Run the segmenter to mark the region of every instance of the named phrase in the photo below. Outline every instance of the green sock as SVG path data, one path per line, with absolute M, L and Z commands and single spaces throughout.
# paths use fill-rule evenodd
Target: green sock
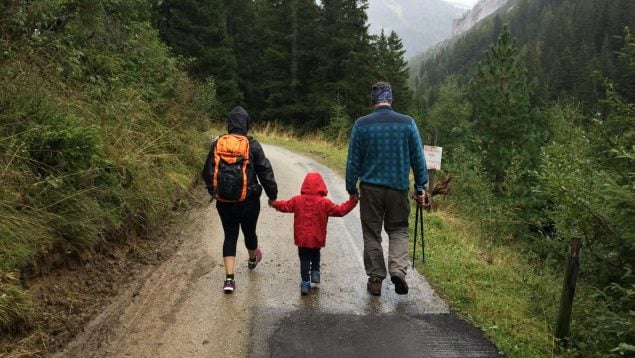
M 234 280 L 234 274 L 226 274 L 226 280 Z

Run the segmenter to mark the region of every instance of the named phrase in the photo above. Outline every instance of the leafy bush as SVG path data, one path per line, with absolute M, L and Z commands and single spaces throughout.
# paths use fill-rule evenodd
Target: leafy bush
M 515 220 L 513 211 L 504 200 L 494 194 L 494 183 L 488 180 L 478 156 L 461 145 L 453 149 L 451 161 L 444 164 L 444 169 L 438 176 L 442 177 L 446 173 L 451 173 L 454 178 L 452 182 L 452 192 L 448 200 L 449 209 L 461 211 L 465 218 L 477 223 L 481 236 L 490 238 L 490 243 L 493 244 L 510 235 L 511 225 Z
M 220 117 L 222 109 L 222 105 L 217 101 L 216 96 L 217 89 L 216 84 L 213 78 L 209 78 L 203 82 L 198 84 L 198 94 L 195 98 L 195 103 L 200 110 L 206 113 L 211 117 Z
M 72 173 L 92 167 L 93 160 L 98 154 L 100 144 L 96 127 L 88 125 L 72 116 L 57 119 L 52 123 L 33 124 L 30 131 L 25 133 L 23 140 L 25 148 L 29 155 L 29 162 L 35 171 L 41 175 L 60 173 Z
M 625 312 L 626 307 L 635 307 L 635 285 L 624 285 L 614 282 L 602 289 L 590 294 L 593 304 L 576 306 L 581 312 L 573 322 L 574 334 L 580 338 L 576 340 L 582 351 L 602 351 L 607 356 L 626 356 L 635 352 L 635 346 L 631 343 L 635 342 L 635 318 L 632 311 Z M 632 277 L 621 277 L 620 282 L 633 282 Z M 632 275 L 629 271 L 627 275 Z M 591 329 L 583 329 L 587 327 Z
M 631 276 L 635 225 L 632 219 L 635 214 L 635 192 L 632 185 L 635 175 L 634 171 L 626 171 L 623 176 L 616 168 L 633 166 L 633 157 L 607 148 L 601 138 L 606 138 L 606 123 L 595 120 L 587 127 L 581 125 L 587 120 L 576 106 L 556 106 L 548 112 L 553 134 L 551 143 L 543 148 L 543 166 L 540 171 L 542 190 L 552 203 L 546 214 L 553 220 L 554 232 L 549 239 L 558 241 L 575 237 L 584 239 L 583 254 L 585 258 L 581 267 L 582 278 L 599 287 L 606 287 L 593 296 L 593 300 L 598 302 L 590 307 L 582 307 L 583 311 L 591 311 L 581 324 L 592 329 L 577 331 L 584 339 L 581 344 L 601 350 L 616 349 L 615 353 L 628 348 L 623 345 L 633 341 L 635 319 L 628 310 L 635 304 L 632 287 L 635 282 Z

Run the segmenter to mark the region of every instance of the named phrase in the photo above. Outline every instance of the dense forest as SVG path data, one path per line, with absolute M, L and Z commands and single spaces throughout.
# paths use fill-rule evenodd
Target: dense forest
M 627 0 L 517 0 L 511 8 L 482 22 L 473 30 L 430 51 L 414 69 L 415 112 L 426 137 L 434 131 L 436 143 L 444 148 L 445 171 L 459 178 L 452 199 L 464 217 L 472 217 L 497 244 L 521 245 L 523 251 L 540 266 L 557 267 L 564 264 L 570 239 L 582 239 L 584 259 L 579 279 L 596 288 L 597 293 L 587 307 L 601 307 L 596 311 L 590 309 L 578 324 L 592 328 L 583 344 L 584 348 L 614 349 L 615 354 L 631 351 L 635 335 L 633 315 L 635 278 L 632 273 L 635 250 L 635 39 L 631 31 L 635 26 L 635 2 Z M 594 338 L 600 332 L 614 332 Z
M 286 125 L 312 130 L 328 126 L 334 110 L 350 118 L 355 118 L 369 109 L 369 94 L 361 88 L 367 88 L 380 79 L 391 81 L 393 85 L 398 108 L 407 109 L 411 96 L 408 88 L 403 46 L 398 36 L 393 32 L 376 36 L 369 35 L 366 15 L 367 1 L 349 0 L 325 0 L 319 5 L 313 0 L 283 1 L 223 0 L 168 0 L 160 2 L 154 12 L 154 22 L 162 39 L 173 49 L 174 53 L 186 61 L 188 74 L 199 81 L 214 78 L 220 102 L 225 108 L 241 103 L 258 121 L 278 121 Z
M 458 213 L 462 219 L 473 221 L 493 244 L 517 247 L 538 270 L 562 268 L 571 239 L 583 240 L 583 259 L 579 280 L 595 290 L 578 309 L 572 328 L 579 351 L 611 356 L 632 353 L 635 336 L 635 277 L 632 273 L 635 250 L 635 40 L 635 2 L 631 0 L 515 0 L 511 8 L 480 23 L 476 28 L 435 48 L 414 68 L 411 89 L 401 39 L 393 32 L 372 36 L 368 34 L 367 1 L 353 0 L 126 0 L 82 0 L 38 1 L 5 0 L 0 3 L 0 233 L 0 332 L 27 329 L 47 321 L 31 311 L 29 292 L 22 284 L 26 276 L 39 274 L 45 258 L 68 257 L 81 261 L 99 253 L 104 243 L 129 235 L 141 236 L 160 221 L 189 190 L 204 158 L 209 122 L 223 117 L 227 109 L 239 104 L 247 108 L 256 123 L 276 122 L 302 133 L 318 131 L 343 143 L 354 119 L 370 109 L 369 87 L 381 79 L 393 83 L 396 109 L 414 116 L 425 140 L 444 147 L 443 174 L 453 174 L 452 193 L 437 203 L 439 209 Z
M 627 0 L 604 1 L 590 0 L 569 1 L 565 0 L 510 0 L 514 5 L 510 11 L 497 14 L 459 38 L 449 39 L 447 46 L 441 44 L 424 56 L 428 59 L 413 69 L 413 80 L 418 96 L 430 104 L 435 102 L 441 85 L 451 73 L 462 84 L 466 84 L 474 73 L 482 51 L 497 39 L 504 25 L 509 24 L 508 29 L 517 42 L 519 54 L 524 58 L 529 78 L 537 80 L 533 101 L 537 106 L 563 98 L 577 98 L 586 114 L 599 108 L 599 99 L 603 97 L 605 89 L 603 80 L 607 79 L 616 85 L 622 95 L 632 103 L 635 98 L 635 90 L 627 62 L 619 60 L 619 52 L 624 45 L 624 32 L 626 27 L 632 29 L 635 25 L 635 3 Z

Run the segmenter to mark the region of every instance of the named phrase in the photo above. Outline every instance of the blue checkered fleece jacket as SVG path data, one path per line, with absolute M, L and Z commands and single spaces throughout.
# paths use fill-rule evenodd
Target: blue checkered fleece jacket
M 401 191 L 407 191 L 409 186 L 409 174 L 412 166 L 414 175 L 414 187 L 416 191 L 423 190 L 428 180 L 428 174 L 421 141 L 416 124 L 412 117 L 395 112 L 390 106 L 379 106 L 371 113 L 358 119 L 353 127 L 349 144 L 346 172 L 346 188 L 349 194 L 356 194 L 358 180 L 364 183 L 382 186 Z

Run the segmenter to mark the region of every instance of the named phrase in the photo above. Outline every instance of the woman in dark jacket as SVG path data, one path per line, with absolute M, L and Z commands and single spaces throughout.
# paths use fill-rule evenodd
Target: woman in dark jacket
M 228 116 L 228 133 L 246 136 L 249 140 L 249 163 L 247 167 L 247 193 L 245 201 L 235 202 L 229 202 L 217 201 L 217 208 L 223 227 L 224 233 L 223 256 L 226 275 L 223 289 L 225 293 L 231 293 L 235 290 L 234 269 L 237 243 L 240 229 L 242 230 L 249 256 L 248 268 L 254 270 L 263 257 L 258 244 L 256 229 L 260 208 L 260 198 L 263 188 L 270 201 L 276 200 L 278 191 L 273 171 L 271 165 L 258 141 L 247 135 L 249 127 L 249 115 L 242 107 L 238 106 L 231 110 Z M 218 140 L 213 142 L 203 170 L 203 177 L 209 194 L 215 196 L 216 190 L 213 178 L 215 165 L 215 158 L 214 153 Z

